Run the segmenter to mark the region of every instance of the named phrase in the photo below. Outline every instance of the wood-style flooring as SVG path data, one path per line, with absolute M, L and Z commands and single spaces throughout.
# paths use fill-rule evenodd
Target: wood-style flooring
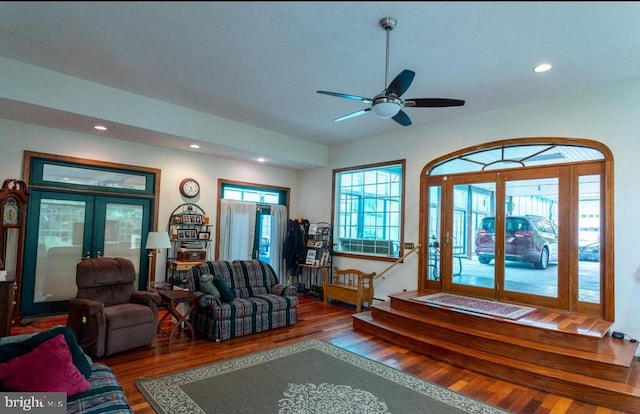
M 111 366 L 125 391 L 128 401 L 135 413 L 144 414 L 155 412 L 136 388 L 136 380 L 141 377 L 151 378 L 250 353 L 255 351 L 267 349 L 309 338 L 321 339 L 361 355 L 401 370 L 459 393 L 515 413 L 546 414 L 579 414 L 611 414 L 623 412 L 588 404 L 503 381 L 479 373 L 453 366 L 407 350 L 389 343 L 372 335 L 354 331 L 352 317 L 355 310 L 353 306 L 338 304 L 323 304 L 321 299 L 309 296 L 301 298 L 298 313 L 298 323 L 294 326 L 238 338 L 218 343 L 209 341 L 197 334 L 193 344 L 188 333 L 181 333 L 175 338 L 170 350 L 167 337 L 160 333 L 153 345 L 96 360 Z M 40 318 L 28 325 L 13 327 L 12 335 L 41 330 L 59 324 L 66 324 L 66 316 L 60 315 Z

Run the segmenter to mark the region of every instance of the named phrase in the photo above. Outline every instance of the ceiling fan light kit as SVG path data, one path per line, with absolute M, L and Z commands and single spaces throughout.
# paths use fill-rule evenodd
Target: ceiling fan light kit
M 418 98 L 402 99 L 401 96 L 407 91 L 411 84 L 416 73 L 406 68 L 388 84 L 389 54 L 390 33 L 395 27 L 397 23 L 396 19 L 392 17 L 384 17 L 378 21 L 380 25 L 386 32 L 386 51 L 385 86 L 390 85 L 379 94 L 373 98 L 369 98 L 356 95 L 325 91 L 318 90 L 317 93 L 346 99 L 360 101 L 371 106 L 369 107 L 343 116 L 333 120 L 337 122 L 363 115 L 369 112 L 373 112 L 377 117 L 385 119 L 391 118 L 402 126 L 410 126 L 412 123 L 410 117 L 401 109 L 405 107 L 439 107 L 460 106 L 464 105 L 465 101 L 457 99 L 433 98 Z
M 397 114 L 400 110 L 403 102 L 399 99 L 390 99 L 386 97 L 382 97 L 374 100 L 372 110 L 377 117 L 385 119 L 391 118 Z

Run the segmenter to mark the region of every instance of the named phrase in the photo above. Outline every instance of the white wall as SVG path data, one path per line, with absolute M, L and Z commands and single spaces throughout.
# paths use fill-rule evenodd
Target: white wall
M 22 178 L 24 150 L 155 168 L 161 169 L 160 198 L 158 217 L 158 230 L 166 230 L 170 214 L 178 206 L 186 202 L 193 202 L 199 205 L 210 217 L 215 225 L 218 178 L 290 188 L 293 195 L 298 194 L 297 173 L 291 170 L 229 160 L 201 155 L 191 152 L 174 150 L 72 132 L 2 119 L 0 119 L 0 182 L 8 178 Z M 199 181 L 201 188 L 200 195 L 194 199 L 183 199 L 177 187 L 185 177 L 192 177 Z M 290 207 L 290 218 L 297 215 L 296 196 L 292 196 Z M 158 265 L 156 269 L 156 280 L 163 281 L 165 276 L 164 266 Z M 158 256 L 158 263 L 165 263 L 166 251 Z M 214 253 L 215 246 L 211 246 Z
M 330 165 L 326 168 L 314 169 L 301 173 L 300 182 L 299 207 L 314 221 L 331 221 L 331 169 L 406 158 L 407 162 L 405 217 L 405 241 L 418 241 L 419 177 L 422 168 L 433 159 L 455 150 L 491 141 L 510 138 L 539 136 L 585 138 L 599 141 L 607 145 L 614 154 L 615 248 L 615 305 L 616 322 L 613 330 L 619 330 L 640 339 L 640 326 L 637 322 L 636 302 L 640 296 L 640 238 L 640 217 L 636 214 L 640 206 L 640 188 L 638 168 L 640 161 L 640 114 L 638 109 L 640 100 L 640 81 L 542 101 L 424 127 L 397 128 L 397 132 L 333 146 L 330 152 Z M 409 259 L 393 268 L 376 286 L 376 298 L 382 298 L 388 294 L 417 288 L 417 258 L 413 254 Z M 339 258 L 334 263 L 340 266 L 355 266 L 364 270 L 380 272 L 388 266 L 388 262 Z M 408 115 L 413 111 L 435 111 L 439 109 L 407 109 Z M 359 119 L 353 122 L 367 122 Z

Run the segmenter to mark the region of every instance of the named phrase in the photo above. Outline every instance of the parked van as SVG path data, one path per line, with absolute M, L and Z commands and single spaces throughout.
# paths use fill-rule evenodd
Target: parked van
M 506 216 L 505 237 L 505 260 L 509 261 L 526 262 L 532 263 L 536 269 L 545 269 L 549 262 L 557 262 L 558 228 L 553 222 L 543 217 L 526 215 L 528 216 Z M 495 258 L 495 217 L 490 216 L 482 219 L 476 234 L 475 249 L 479 261 L 485 265 Z

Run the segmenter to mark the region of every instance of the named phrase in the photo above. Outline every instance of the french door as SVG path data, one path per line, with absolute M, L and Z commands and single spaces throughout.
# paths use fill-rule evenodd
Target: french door
M 562 215 L 570 199 L 561 193 L 560 188 L 571 188 L 568 175 L 561 173 L 557 166 L 536 169 L 490 172 L 451 176 L 429 187 L 430 204 L 438 207 L 431 209 L 429 254 L 430 258 L 427 278 L 441 281 L 443 290 L 500 300 L 527 303 L 556 308 L 566 308 L 568 297 L 568 254 L 562 255 L 558 246 L 569 243 L 569 218 Z
M 21 312 L 23 316 L 61 313 L 67 310 L 68 300 L 76 296 L 75 268 L 82 259 L 100 257 L 123 257 L 133 261 L 137 275 L 136 281 L 138 289 L 145 290 L 147 269 L 146 255 L 140 253 L 150 227 L 151 200 L 124 196 L 113 196 L 32 190 L 29 206 L 28 216 L 39 218 L 29 220 L 26 238 Z

